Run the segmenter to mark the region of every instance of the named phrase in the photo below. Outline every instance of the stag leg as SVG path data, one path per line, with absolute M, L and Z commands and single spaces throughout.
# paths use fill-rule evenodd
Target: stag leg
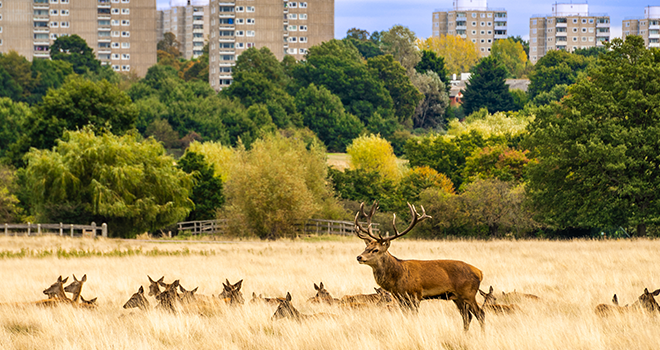
M 469 310 L 477 319 L 481 327 L 482 331 L 485 330 L 485 313 L 483 309 L 479 308 L 478 303 L 477 305 L 476 299 L 472 298 L 473 299 L 465 303 L 468 306 Z
M 464 326 L 464 331 L 468 331 L 469 330 L 469 326 L 472 318 L 472 314 L 470 313 L 469 306 L 466 302 L 460 299 L 453 300 L 456 305 L 462 317 Z

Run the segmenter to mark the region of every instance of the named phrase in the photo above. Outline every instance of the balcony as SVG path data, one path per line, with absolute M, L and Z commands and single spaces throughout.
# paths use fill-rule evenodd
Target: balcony
M 456 29 L 457 30 L 467 30 L 467 26 L 456 26 L 455 30 Z
M 649 30 L 660 29 L 660 25 L 649 25 Z
M 220 12 L 218 16 L 220 18 L 235 18 L 235 13 L 231 12 Z
M 33 33 L 49 33 L 50 29 L 47 27 L 34 27 L 33 29 Z
M 609 31 L 607 32 L 597 32 L 596 35 L 598 37 L 608 37 L 610 36 L 610 32 Z
M 660 34 L 649 34 L 649 39 L 656 39 L 660 38 Z
M 204 25 L 204 21 L 202 20 L 194 20 L 193 23 L 193 25 Z
M 494 37 L 494 39 L 506 39 L 509 37 L 505 34 L 495 34 Z
M 495 24 L 494 29 L 499 30 L 505 30 L 507 29 L 507 25 L 496 25 Z
M 567 23 L 556 23 L 556 27 L 559 28 L 565 28 L 567 27 Z
M 46 46 L 50 45 L 50 40 L 48 39 L 34 39 L 33 44 L 36 45 L 46 45 Z
M 567 32 L 556 32 L 556 36 L 560 36 L 565 37 L 567 36 Z
M 660 48 L 660 43 L 649 43 L 649 47 L 652 48 Z
M 597 23 L 596 26 L 598 28 L 603 28 L 607 27 L 608 28 L 610 27 L 610 23 Z
M 199 33 L 203 34 L 204 33 L 204 29 L 193 29 L 193 33 Z M 220 28 L 232 29 L 234 28 L 233 25 L 221 25 Z M 228 27 L 223 27 L 226 26 Z

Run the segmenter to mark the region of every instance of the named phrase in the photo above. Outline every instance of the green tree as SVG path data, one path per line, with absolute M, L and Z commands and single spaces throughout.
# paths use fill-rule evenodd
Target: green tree
M 2 87 L 0 87 L 0 91 L 3 97 L 8 97 L 15 101 L 28 102 L 30 96 L 30 92 L 36 84 L 32 71 L 32 65 L 25 57 L 21 56 L 15 51 L 11 51 L 6 54 L 0 54 L 0 76 L 3 82 Z
M 567 95 L 568 89 L 568 85 L 563 84 L 559 84 L 554 86 L 549 92 L 542 92 L 538 94 L 534 98 L 531 102 L 535 105 L 540 106 L 549 104 L 554 101 L 560 101 L 563 97 Z
M 449 72 L 446 67 L 444 58 L 442 56 L 438 56 L 434 51 L 428 50 L 422 50 L 421 60 L 420 61 L 415 68 L 418 73 L 424 74 L 428 71 L 432 71 L 437 74 L 440 79 L 446 87 L 448 93 L 449 92 L 450 86 L 450 76 Z
M 32 74 L 36 81 L 34 86 L 30 92 L 30 96 L 26 102 L 33 104 L 41 102 L 42 98 L 47 94 L 49 89 L 57 89 L 61 87 L 66 80 L 66 78 L 74 73 L 72 65 L 68 62 L 59 60 L 46 60 L 36 59 L 38 60 L 33 60 L 31 68 Z
M 366 59 L 384 54 L 377 43 L 371 40 L 370 41 L 371 35 L 368 31 L 356 28 L 352 28 L 347 31 L 347 35 L 342 41 L 349 42 L 354 46 L 355 46 L 362 56 Z
M 15 194 L 17 190 L 16 174 L 10 167 L 0 164 L 0 223 L 9 223 L 16 222 L 20 219 L 22 212 L 20 207 L 18 198 Z
M 50 55 L 52 60 L 60 60 L 68 62 L 72 65 L 74 72 L 78 74 L 82 74 L 88 71 L 97 72 L 101 67 L 100 62 L 96 58 L 93 49 L 88 46 L 85 40 L 76 34 L 63 36 L 58 37 L 50 47 Z
M 466 162 L 463 175 L 464 179 L 471 182 L 480 179 L 495 178 L 501 181 L 522 181 L 525 168 L 530 161 L 527 155 L 529 151 L 519 151 L 511 148 L 503 144 L 490 146 L 474 152 L 466 158 Z
M 10 146 L 16 142 L 21 134 L 23 134 L 23 127 L 25 120 L 29 118 L 31 114 L 31 110 L 25 103 L 15 102 L 8 98 L 4 97 L 0 99 L 0 158 L 3 158 L 11 153 Z
M 116 136 L 108 133 L 98 136 L 88 127 L 80 131 L 66 131 L 65 137 L 51 150 L 32 149 L 26 156 L 27 162 L 25 188 L 30 191 L 33 213 L 40 222 L 48 222 L 107 223 L 110 236 L 116 237 L 133 237 L 139 233 L 156 230 L 186 218 L 193 206 L 189 198 L 192 186 L 192 177 L 174 166 L 173 158 L 166 155 L 162 146 L 153 139 L 143 140 L 137 135 Z
M 417 106 L 413 118 L 413 128 L 442 128 L 445 124 L 445 113 L 450 103 L 446 87 L 438 75 L 433 71 L 430 70 L 422 74 L 416 73 L 412 78 L 412 82 L 423 95 L 424 97 Z
M 517 42 L 511 38 L 506 39 L 495 40 L 492 46 L 490 56 L 495 57 L 506 68 L 509 77 L 518 79 L 522 78 L 528 63 L 528 57 L 524 50 L 523 45 L 519 42 Z
M 25 121 L 24 128 L 25 133 L 19 138 L 13 152 L 12 158 L 13 164 L 19 166 L 23 164 L 21 159 L 22 155 L 32 147 L 40 149 L 49 149 L 54 146 L 57 139 L 61 138 L 65 130 L 75 130 L 91 124 L 96 130 L 107 129 L 116 134 L 122 134 L 134 127 L 137 111 L 128 95 L 105 80 L 97 83 L 72 76 L 60 89 L 50 90 Z
M 510 37 L 506 39 L 511 40 L 512 40 L 517 43 L 520 43 L 522 46 L 525 53 L 528 58 L 529 56 L 529 41 L 524 40 L 521 36 L 517 36 L 513 37 Z
M 398 118 L 398 122 L 406 127 L 411 128 L 413 123 L 412 118 L 416 108 L 419 103 L 424 97 L 412 83 L 405 70 L 399 62 L 395 61 L 392 55 L 388 54 L 371 58 L 367 60 L 368 67 L 373 70 L 375 75 L 383 82 L 391 97 L 394 105 L 395 114 Z M 415 75 L 415 72 L 410 73 Z
M 186 221 L 207 220 L 216 219 L 218 209 L 221 208 L 225 201 L 222 182 L 220 178 L 215 176 L 214 165 L 207 162 L 204 155 L 195 152 L 187 151 L 182 158 L 178 159 L 178 167 L 185 172 L 193 176 L 194 184 L 190 198 L 195 206 L 186 219 Z
M 538 157 L 538 163 L 529 165 L 529 191 L 546 222 L 561 228 L 570 227 L 602 228 L 607 227 L 636 227 L 638 236 L 646 236 L 648 227 L 660 223 L 660 198 L 657 189 L 660 184 L 660 172 L 657 161 L 660 150 L 660 87 L 657 83 L 660 79 L 660 56 L 656 49 L 646 50 L 642 37 L 628 36 L 625 41 L 617 38 L 607 45 L 609 51 L 602 55 L 587 77 L 579 79 L 577 83 L 569 88 L 569 94 L 558 103 L 553 103 L 540 109 L 535 119 L 530 125 L 529 143 Z
M 345 151 L 347 145 L 362 132 L 364 126 L 356 116 L 346 113 L 340 99 L 322 86 L 318 88 L 312 83 L 306 88 L 300 90 L 296 96 L 296 102 L 297 108 L 302 115 L 304 125 L 317 134 L 319 138 L 331 152 L 341 152 Z
M 387 31 L 381 32 L 381 37 L 380 38 L 382 50 L 387 54 L 391 54 L 407 71 L 412 71 L 420 61 L 421 55 L 416 46 L 417 37 L 413 31 L 406 27 L 401 25 L 395 25 Z
M 472 74 L 463 93 L 463 107 L 467 115 L 484 107 L 486 107 L 490 113 L 513 110 L 514 106 L 512 97 L 505 82 L 507 74 L 506 69 L 498 62 L 496 58 L 489 56 L 481 60 L 472 70 Z
M 528 88 L 528 93 L 532 99 L 542 92 L 550 92 L 554 86 L 562 84 L 571 85 L 576 82 L 580 73 L 585 71 L 594 59 L 579 55 L 572 54 L 562 50 L 550 50 L 535 64 L 533 70 L 529 73 L 530 84 Z
M 392 99 L 383 82 L 365 64 L 361 55 L 353 45 L 340 40 L 331 40 L 310 48 L 306 61 L 296 66 L 293 73 L 298 90 L 313 83 L 317 86 L 323 86 L 339 97 L 348 113 L 355 115 L 372 131 L 382 129 L 383 134 L 388 135 L 396 129 L 396 122 Z M 394 128 L 390 127 L 394 124 Z

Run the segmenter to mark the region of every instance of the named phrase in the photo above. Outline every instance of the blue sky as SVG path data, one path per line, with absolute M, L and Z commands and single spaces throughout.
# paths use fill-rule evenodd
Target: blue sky
M 388 29 L 397 23 L 408 27 L 416 33 L 418 37 L 424 38 L 431 35 L 431 20 L 432 12 L 436 9 L 447 9 L 452 7 L 452 0 L 335 0 L 335 38 L 343 38 L 348 29 L 356 27 L 370 31 Z M 504 8 L 508 11 L 509 23 L 509 35 L 529 37 L 529 18 L 535 14 L 550 14 L 553 1 L 542 1 L 488 0 L 488 6 L 494 8 Z M 589 1 L 589 12 L 594 13 L 606 13 L 610 16 L 612 37 L 621 37 L 622 19 L 629 17 L 642 17 L 645 6 L 660 6 L 660 0 L 655 3 L 639 0 L 603 0 L 599 1 Z M 157 0 L 159 7 L 168 5 L 170 0 Z M 585 3 L 580 0 L 573 3 Z M 571 1 L 558 1 L 562 3 Z

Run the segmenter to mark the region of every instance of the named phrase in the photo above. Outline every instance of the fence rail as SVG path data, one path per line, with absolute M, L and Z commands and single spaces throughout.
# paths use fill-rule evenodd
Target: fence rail
M 320 219 L 310 219 L 303 223 L 296 224 L 299 233 L 308 234 L 326 234 L 349 235 L 354 234 L 354 223 L 349 221 L 326 220 Z M 212 235 L 221 235 L 227 233 L 229 228 L 227 219 L 221 219 L 217 220 L 194 221 L 184 222 L 177 223 L 179 234 L 185 233 L 195 235 L 203 234 Z M 378 223 L 372 223 L 375 233 L 379 232 Z
M 0 224 L 4 229 L 5 236 L 32 236 L 48 234 L 63 236 L 78 237 L 88 237 L 93 238 L 98 236 L 107 237 L 107 224 L 103 223 L 100 227 L 93 223 L 89 225 L 65 224 L 61 223 L 57 224 L 43 224 L 39 223 L 15 224 L 6 224 Z

